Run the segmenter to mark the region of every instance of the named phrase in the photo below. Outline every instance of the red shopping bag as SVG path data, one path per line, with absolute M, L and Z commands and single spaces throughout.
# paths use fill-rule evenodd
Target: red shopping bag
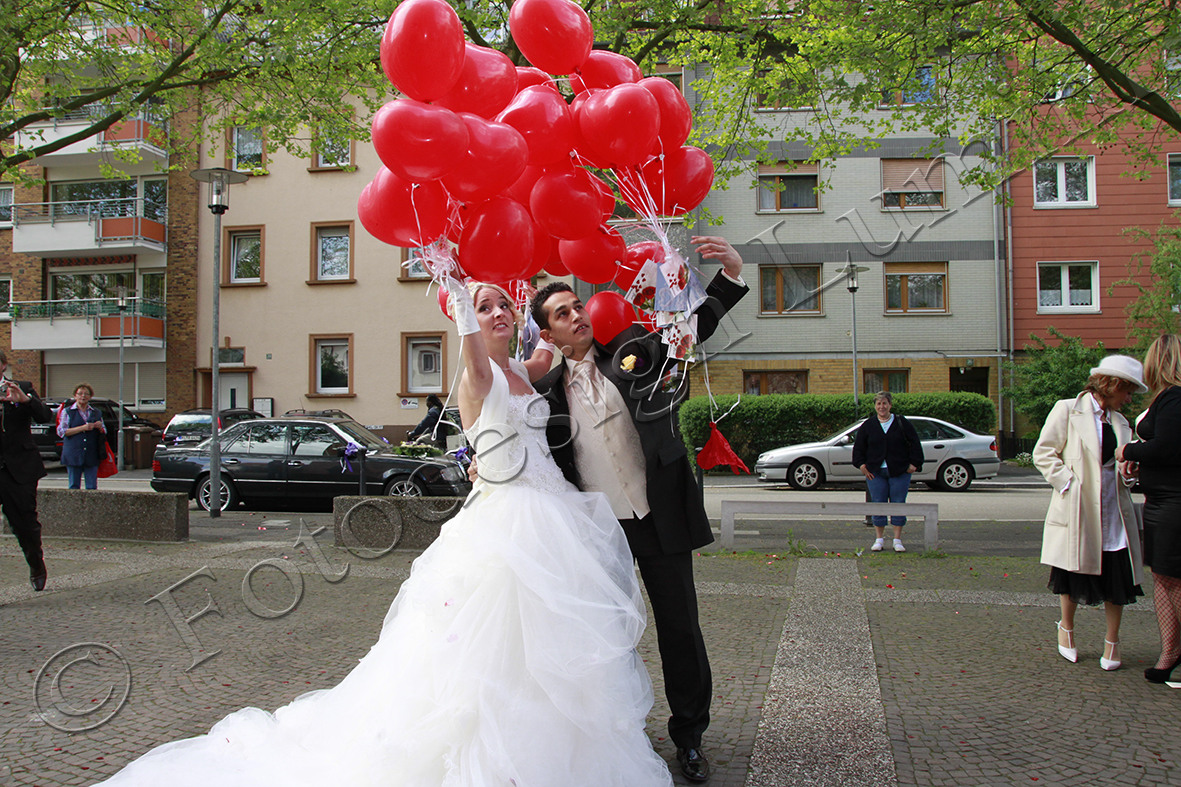
M 109 444 L 104 441 L 104 446 L 106 450 L 105 456 L 100 462 L 97 472 L 98 478 L 107 478 L 114 475 L 118 472 L 118 465 L 114 453 Z

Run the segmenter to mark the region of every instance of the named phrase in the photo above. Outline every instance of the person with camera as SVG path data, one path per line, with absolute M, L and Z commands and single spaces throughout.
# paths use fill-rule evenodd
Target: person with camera
M 87 490 L 96 490 L 99 465 L 106 454 L 106 431 L 101 412 L 96 408 L 88 405 L 94 394 L 93 389 L 87 382 L 77 384 L 74 393 L 74 403 L 67 405 L 63 404 L 58 414 L 56 432 L 63 440 L 61 463 L 67 467 L 69 489 L 79 489 L 84 476 Z
M 31 422 L 50 423 L 53 417 L 50 410 L 37 395 L 31 383 L 26 381 L 14 381 L 6 377 L 8 365 L 6 354 L 0 350 L 0 507 L 19 543 L 30 569 L 30 581 L 35 591 L 42 591 L 46 585 L 47 573 L 41 542 L 41 527 L 37 514 L 37 483 L 46 473 L 39 451 L 33 441 L 30 429 Z

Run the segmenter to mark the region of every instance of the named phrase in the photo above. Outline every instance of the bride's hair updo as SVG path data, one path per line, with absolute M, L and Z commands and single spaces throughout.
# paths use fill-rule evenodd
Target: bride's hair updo
M 468 289 L 472 293 L 473 301 L 477 298 L 479 291 L 483 289 L 492 289 L 504 296 L 514 316 L 514 322 L 519 326 L 522 321 L 522 315 L 513 297 L 509 292 L 499 285 L 491 282 L 476 282 L 474 281 L 467 284 Z

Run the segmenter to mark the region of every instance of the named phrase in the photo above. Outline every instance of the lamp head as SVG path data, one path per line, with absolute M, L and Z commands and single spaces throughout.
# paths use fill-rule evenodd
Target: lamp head
M 210 183 L 209 208 L 214 215 L 223 215 L 228 209 L 228 193 L 230 184 L 246 182 L 247 178 L 245 174 L 220 167 L 192 171 L 191 175 L 195 180 Z

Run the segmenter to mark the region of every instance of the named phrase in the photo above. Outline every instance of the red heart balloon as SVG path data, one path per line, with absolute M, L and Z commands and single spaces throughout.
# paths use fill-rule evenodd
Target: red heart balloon
M 505 195 L 519 202 L 528 209 L 531 192 L 538 179 L 545 171 L 543 167 L 536 165 L 527 165 L 518 179 L 505 190 Z
M 591 95 L 579 110 L 579 126 L 582 136 L 595 158 L 621 166 L 637 165 L 646 160 L 657 138 L 660 127 L 660 112 L 658 103 L 649 91 L 637 84 L 622 84 Z
M 468 130 L 460 117 L 446 108 L 404 98 L 386 103 L 374 116 L 371 126 L 374 148 L 386 167 L 401 178 L 415 182 L 436 180 L 456 168 L 461 162 L 459 152 L 468 148 Z
M 641 176 L 657 206 L 657 212 L 663 215 L 678 216 L 697 206 L 709 192 L 712 185 L 714 172 L 713 161 L 707 153 L 697 147 L 681 147 L 660 158 L 654 158 L 641 168 Z
M 594 232 L 602 223 L 601 202 L 601 193 L 589 174 L 582 168 L 548 170 L 538 178 L 530 197 L 530 207 L 533 217 L 552 235 L 565 240 L 571 240 L 584 237 Z
M 518 78 L 517 91 L 527 87 L 537 85 L 549 87 L 556 91 L 559 90 L 557 84 L 549 74 L 535 67 L 516 67 Z
M 585 11 L 578 5 L 568 0 L 516 0 L 512 5 L 509 18 L 510 33 L 518 47 L 531 64 L 550 74 L 570 74 L 583 64 L 592 49 L 594 33 L 592 25 Z
M 409 98 L 425 102 L 432 101 L 447 93 L 459 79 L 463 66 L 465 54 L 464 32 L 458 16 L 452 7 L 443 0 L 405 0 L 393 12 L 385 29 L 380 47 L 380 57 L 383 70 L 390 82 Z
M 559 244 L 559 251 L 562 262 L 573 275 L 582 280 L 594 284 L 606 283 L 611 280 L 626 254 L 626 243 L 620 234 L 613 228 L 600 227 L 597 231 L 577 240 L 562 240 Z
M 689 106 L 680 89 L 669 80 L 662 77 L 649 77 L 641 80 L 637 83 L 650 92 L 659 104 L 661 121 L 657 145 L 653 155 L 673 151 L 682 146 L 689 135 L 692 125 L 692 114 Z
M 474 114 L 460 113 L 469 135 L 469 146 L 458 167 L 442 178 L 442 182 L 453 197 L 460 201 L 475 202 L 487 199 L 504 191 L 521 175 L 525 168 L 528 154 L 524 138 L 513 128 L 501 123 L 486 120 Z
M 625 292 L 629 289 L 643 266 L 647 261 L 652 261 L 658 265 L 665 260 L 665 253 L 663 245 L 656 241 L 642 241 L 628 246 L 624 260 L 614 278 L 616 284 Z
M 506 106 L 517 91 L 517 69 L 507 56 L 497 50 L 466 43 L 466 54 L 461 74 L 455 86 L 445 95 L 436 100 L 436 104 L 457 112 L 469 112 L 485 118 L 492 118 Z
M 600 193 L 600 207 L 602 212 L 603 222 L 609 220 L 614 213 L 616 206 L 616 199 L 615 194 L 612 188 L 607 182 L 595 175 L 591 174 L 593 180 Z
M 499 282 L 522 278 L 532 265 L 533 243 L 532 220 L 523 206 L 507 197 L 497 196 L 475 206 L 464 228 L 459 245 L 459 259 L 465 270 L 475 279 L 486 282 Z
M 524 137 L 529 147 L 529 164 L 545 165 L 568 157 L 574 146 L 574 126 L 566 102 L 558 93 L 543 85 L 535 85 L 520 90 L 505 109 L 498 115 L 497 120 L 516 128 Z
M 383 167 L 379 171 L 372 182 L 364 188 L 358 200 L 358 216 L 363 226 L 376 238 L 391 245 L 410 248 L 428 245 L 443 234 L 448 213 L 448 200 L 446 192 L 438 181 L 415 184 L 399 177 Z
M 616 292 L 604 291 L 593 295 L 586 303 L 586 308 L 596 340 L 602 343 L 608 343 L 618 336 L 621 332 L 631 327 L 637 320 L 636 313 L 632 305 Z
M 579 69 L 579 74 L 571 76 L 571 85 L 577 93 L 589 88 L 609 88 L 619 84 L 640 82 L 643 78 L 643 73 L 633 60 L 623 55 L 605 50 L 593 50 Z

